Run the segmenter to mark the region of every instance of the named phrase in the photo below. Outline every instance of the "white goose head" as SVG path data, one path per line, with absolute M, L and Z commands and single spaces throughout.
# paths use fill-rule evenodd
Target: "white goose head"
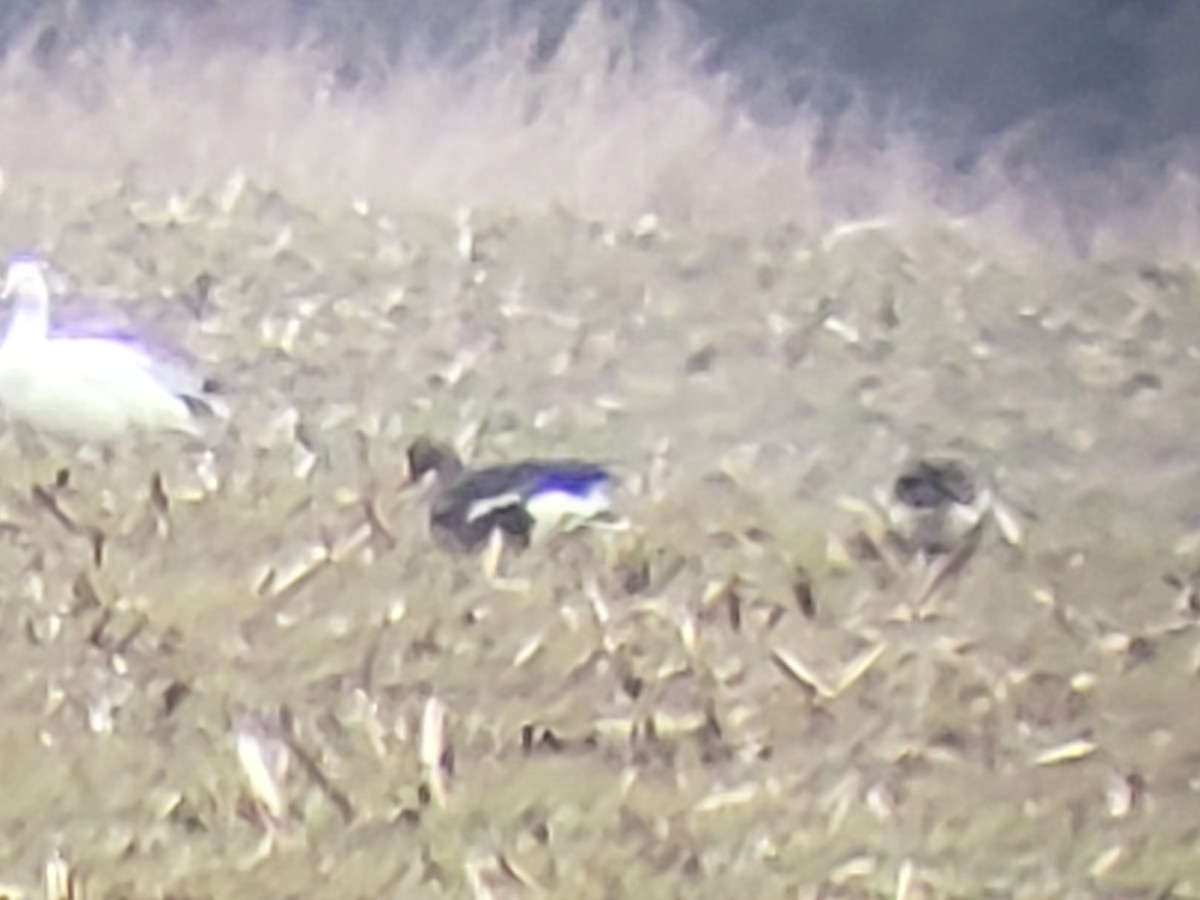
M 7 268 L 1 297 L 11 305 L 12 311 L 8 334 L 10 339 L 18 337 L 23 340 L 34 338 L 45 339 L 49 329 L 49 291 L 45 275 L 45 263 L 32 255 L 19 255 L 12 258 Z

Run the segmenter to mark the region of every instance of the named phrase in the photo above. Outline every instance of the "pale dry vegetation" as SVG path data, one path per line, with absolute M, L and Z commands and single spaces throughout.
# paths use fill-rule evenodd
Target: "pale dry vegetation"
M 971 216 L 938 211 L 948 192 L 911 138 L 879 144 L 871 122 L 846 120 L 830 150 L 805 118 L 767 128 L 740 115 L 721 84 L 689 68 L 687 31 L 668 32 L 657 57 L 626 67 L 621 30 L 597 18 L 581 24 L 549 63 L 530 67 L 508 40 L 465 70 L 413 65 L 358 91 L 325 81 L 319 53 L 193 45 L 162 57 L 91 44 L 47 71 L 17 53 L 0 74 L 0 246 L 43 249 L 102 310 L 118 311 L 183 345 L 224 383 L 232 415 L 207 449 L 168 440 L 129 442 L 104 459 L 73 460 L 69 484 L 49 486 L 67 451 L 6 435 L 0 449 L 0 648 L 6 786 L 0 805 L 0 873 L 14 895 L 37 894 L 45 863 L 93 897 L 1195 897 L 1200 811 L 1195 775 L 1196 589 L 1197 276 L 1177 258 L 1190 239 L 1181 230 L 1151 249 L 1120 241 L 1122 221 L 1101 233 L 1104 263 L 1072 257 L 1043 197 L 979 184 Z M 405 442 L 426 431 L 455 440 L 477 462 L 559 453 L 603 458 L 618 469 L 630 532 L 579 531 L 502 560 L 494 578 L 429 541 L 424 489 L 403 488 Z M 1013 508 L 1024 533 L 1014 546 L 988 529 L 975 555 L 930 591 L 921 560 L 872 554 L 870 500 L 910 455 L 948 448 L 970 460 Z M 1195 214 L 1182 190 L 1163 188 L 1180 224 Z

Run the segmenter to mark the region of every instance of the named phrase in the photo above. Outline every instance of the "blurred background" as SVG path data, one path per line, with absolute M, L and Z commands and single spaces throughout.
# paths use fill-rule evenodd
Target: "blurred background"
M 578 0 L 349 0 L 264 0 L 251 4 L 221 0 L 27 0 L 4 5 L 0 20 L 5 59 L 0 162 L 8 173 L 82 170 L 93 165 L 168 183 L 223 179 L 235 168 L 342 194 L 464 203 L 562 203 L 601 217 L 657 212 L 738 227 L 893 212 L 931 202 L 962 212 L 1002 209 L 1023 226 L 1064 234 L 1073 249 L 1096 249 L 1097 243 L 1188 244 L 1194 208 L 1200 8 L 1177 0 L 886 0 L 849 4 L 828 0 L 779 0 L 595 3 Z

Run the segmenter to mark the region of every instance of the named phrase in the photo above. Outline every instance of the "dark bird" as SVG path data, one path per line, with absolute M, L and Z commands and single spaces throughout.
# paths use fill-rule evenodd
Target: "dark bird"
M 978 529 L 992 506 L 991 491 L 979 486 L 974 476 L 963 463 L 950 458 L 930 457 L 917 460 L 904 469 L 894 482 L 891 498 L 887 504 L 887 515 L 892 532 L 911 550 L 932 554 L 949 553 Z
M 410 478 L 414 483 L 433 471 L 439 481 L 430 516 L 431 529 L 436 538 L 458 549 L 470 551 L 480 548 L 497 529 L 509 541 L 521 547 L 528 546 L 535 535 L 569 522 L 589 521 L 609 510 L 613 477 L 599 464 L 573 459 L 523 461 L 474 470 L 465 468 L 456 453 L 445 444 L 424 437 L 416 439 L 407 450 Z

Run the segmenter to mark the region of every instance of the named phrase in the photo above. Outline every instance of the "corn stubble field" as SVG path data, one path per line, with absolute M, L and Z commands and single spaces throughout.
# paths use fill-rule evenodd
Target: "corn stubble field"
M 1200 544 L 1193 502 L 1200 320 L 1193 269 L 1147 256 L 1098 262 L 924 207 L 854 224 L 724 230 L 650 213 L 619 221 L 532 204 L 378 204 L 351 196 L 315 199 L 245 172 L 175 194 L 95 173 L 36 177 L 26 159 L 0 197 L 0 244 L 44 249 L 100 311 L 123 315 L 186 348 L 222 383 L 231 419 L 215 423 L 208 448 L 176 438 L 131 439 L 100 460 L 8 430 L 0 447 L 4 795 L 0 799 L 0 876 L 7 896 L 200 897 L 1200 897 L 1197 679 Z M 426 531 L 430 485 L 406 485 L 406 442 L 425 433 L 455 441 L 473 463 L 562 454 L 606 460 L 622 479 L 616 502 L 629 530 L 576 530 L 500 559 L 497 571 L 438 549 Z M 942 579 L 880 540 L 875 497 L 912 455 L 946 449 L 971 462 L 1013 511 L 1019 535 L 986 528 L 977 551 Z M 60 320 L 82 304 L 67 295 L 55 307 Z

